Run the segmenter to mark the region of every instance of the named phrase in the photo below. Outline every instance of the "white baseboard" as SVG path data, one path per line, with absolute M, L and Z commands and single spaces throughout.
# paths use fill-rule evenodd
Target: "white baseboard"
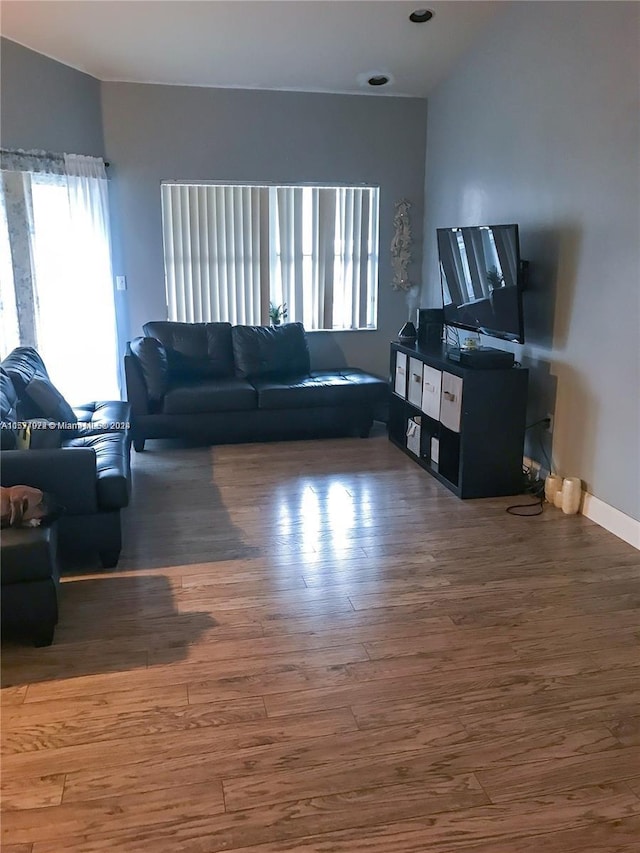
M 583 496 L 579 512 L 603 528 L 640 550 L 640 521 L 636 520 L 587 492 Z M 523 456 L 523 465 L 531 470 L 538 472 L 539 479 L 544 479 L 548 472 L 541 466 L 539 462 L 529 457 Z
M 634 519 L 589 493 L 585 493 L 580 511 L 583 515 L 623 540 L 640 550 L 640 521 Z

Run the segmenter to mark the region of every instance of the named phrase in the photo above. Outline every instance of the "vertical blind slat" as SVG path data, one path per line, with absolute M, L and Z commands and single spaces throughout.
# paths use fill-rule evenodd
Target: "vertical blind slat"
M 292 190 L 294 212 L 294 240 L 293 244 L 294 264 L 294 277 L 296 317 L 304 318 L 304 295 L 303 268 L 304 264 L 303 247 L 303 189 L 299 187 Z
M 367 247 L 369 238 L 368 227 L 370 194 L 366 191 L 360 191 L 360 202 L 359 206 L 360 214 L 358 255 L 359 259 L 358 268 L 358 297 L 356 303 L 356 328 L 366 325 L 367 289 L 367 283 L 368 257 Z
M 375 327 L 377 322 L 378 271 L 379 243 L 379 188 L 369 190 L 371 201 L 369 228 L 369 245 L 367 282 L 369 295 L 368 302 L 367 327 Z

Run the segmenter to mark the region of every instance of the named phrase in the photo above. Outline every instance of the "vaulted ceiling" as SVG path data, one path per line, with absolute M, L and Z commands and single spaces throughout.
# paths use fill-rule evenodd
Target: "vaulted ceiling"
M 7 38 L 103 80 L 224 87 L 426 97 L 503 4 L 481 0 L 432 2 L 396 0 L 232 0 L 126 0 L 2 0 L 0 7 L 0 32 Z M 408 16 L 417 9 L 429 9 L 434 15 L 427 23 L 412 23 Z M 389 76 L 389 84 L 372 88 L 366 80 L 374 74 Z

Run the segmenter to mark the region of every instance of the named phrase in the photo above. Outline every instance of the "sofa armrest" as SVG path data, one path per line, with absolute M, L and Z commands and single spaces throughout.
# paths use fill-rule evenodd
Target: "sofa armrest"
M 128 505 L 130 493 L 130 446 L 128 434 L 120 432 L 109 432 L 95 435 L 87 435 L 72 439 L 65 445 L 65 449 L 89 449 L 95 453 L 96 465 L 96 477 L 97 503 L 100 510 L 109 511 L 120 509 Z
M 127 390 L 127 398 L 131 406 L 131 411 L 134 418 L 139 415 L 144 415 L 149 414 L 150 410 L 148 392 L 140 364 L 137 358 L 133 354 L 127 353 L 124 358 L 126 388 Z
M 10 450 L 2 452 L 0 462 L 0 480 L 3 486 L 28 485 L 53 495 L 69 515 L 83 515 L 97 512 L 97 475 L 95 450 L 88 448 L 65 448 L 48 450 Z

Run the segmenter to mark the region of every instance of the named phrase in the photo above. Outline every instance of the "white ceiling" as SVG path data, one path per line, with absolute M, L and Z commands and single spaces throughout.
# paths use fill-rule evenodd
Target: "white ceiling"
M 446 73 L 501 4 L 482 0 L 442 0 L 438 2 L 393 0 L 209 0 L 2 0 L 0 7 L 0 32 L 7 38 L 103 80 L 241 88 L 416 96 L 425 97 Z M 358 77 L 372 72 L 392 74 L 392 84 L 374 89 L 360 82 Z M 435 12 L 432 21 L 422 24 L 410 23 L 407 15 L 424 7 Z

